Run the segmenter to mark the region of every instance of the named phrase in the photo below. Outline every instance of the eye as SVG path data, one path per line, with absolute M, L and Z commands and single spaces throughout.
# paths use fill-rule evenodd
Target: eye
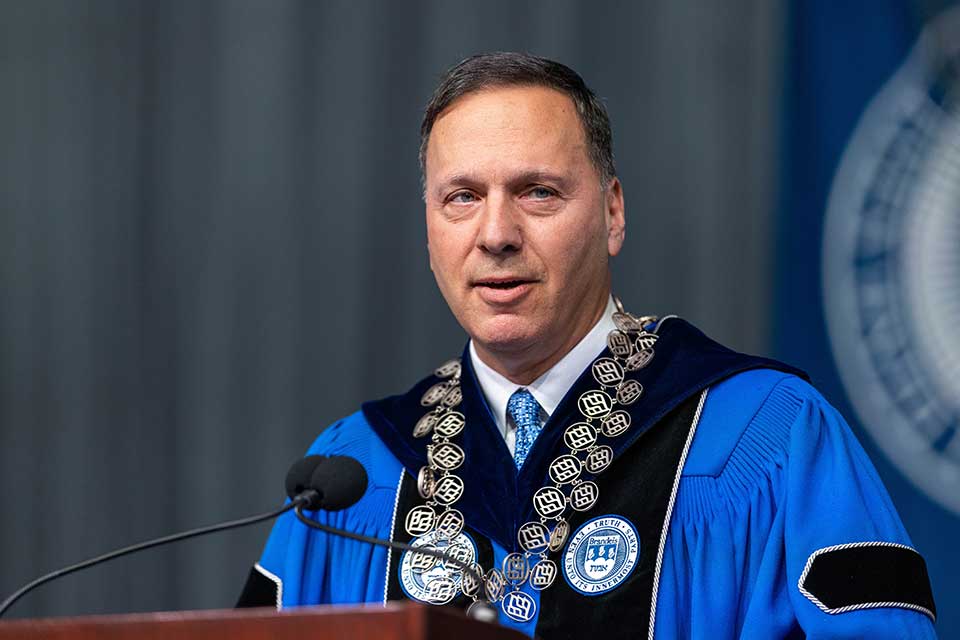
M 449 202 L 461 204 L 467 204 L 472 203 L 476 201 L 476 196 L 472 192 L 468 191 L 458 191 L 449 197 L 447 201 Z
M 527 195 L 533 199 L 540 200 L 550 198 L 556 195 L 555 191 L 549 188 L 542 186 L 536 186 L 527 191 Z

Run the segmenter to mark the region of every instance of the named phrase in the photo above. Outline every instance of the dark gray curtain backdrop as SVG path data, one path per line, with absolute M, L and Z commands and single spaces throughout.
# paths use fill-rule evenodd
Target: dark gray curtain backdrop
M 777 77 L 781 23 L 780 3 L 765 0 L 628 2 L 389 2 L 2 0 L 0 7 L 0 589 L 5 594 L 42 572 L 133 541 L 270 508 L 281 500 L 286 467 L 328 423 L 357 409 L 361 400 L 401 391 L 446 357 L 459 354 L 465 339 L 437 292 L 428 268 L 416 162 L 420 110 L 442 70 L 469 54 L 486 50 L 526 50 L 570 63 L 608 103 L 628 209 L 628 244 L 615 266 L 615 288 L 633 311 L 682 314 L 737 348 L 766 352 Z M 268 525 L 146 553 L 70 577 L 35 593 L 13 610 L 18 616 L 231 606 L 268 530 Z

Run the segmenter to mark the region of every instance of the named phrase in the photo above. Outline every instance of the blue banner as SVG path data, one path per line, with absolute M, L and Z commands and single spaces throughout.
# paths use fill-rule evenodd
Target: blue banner
M 960 400 L 960 281 L 960 114 L 955 103 L 960 94 L 960 9 L 946 7 L 920 12 L 920 3 L 895 0 L 847 3 L 824 0 L 797 0 L 791 6 L 787 31 L 781 186 L 776 245 L 774 344 L 776 357 L 806 369 L 821 392 L 847 417 L 878 469 L 917 548 L 926 556 L 939 611 L 937 629 L 942 638 L 960 638 L 960 568 Z

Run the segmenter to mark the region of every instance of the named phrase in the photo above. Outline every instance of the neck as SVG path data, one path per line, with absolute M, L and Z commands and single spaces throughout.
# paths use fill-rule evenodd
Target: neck
M 610 294 L 608 289 L 593 306 L 593 313 L 583 315 L 572 331 L 567 336 L 560 336 L 557 342 L 549 344 L 539 340 L 521 350 L 504 351 L 495 349 L 474 341 L 477 354 L 483 362 L 515 384 L 522 386 L 529 385 L 553 367 L 561 360 L 585 337 L 601 318 L 606 308 Z

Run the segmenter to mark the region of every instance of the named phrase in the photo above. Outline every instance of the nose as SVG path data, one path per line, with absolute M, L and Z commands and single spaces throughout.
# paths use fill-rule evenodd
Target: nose
M 509 198 L 498 194 L 490 194 L 486 201 L 477 236 L 477 247 L 488 253 L 496 255 L 519 251 L 522 245 L 522 235 L 520 221 L 520 213 L 514 210 Z

